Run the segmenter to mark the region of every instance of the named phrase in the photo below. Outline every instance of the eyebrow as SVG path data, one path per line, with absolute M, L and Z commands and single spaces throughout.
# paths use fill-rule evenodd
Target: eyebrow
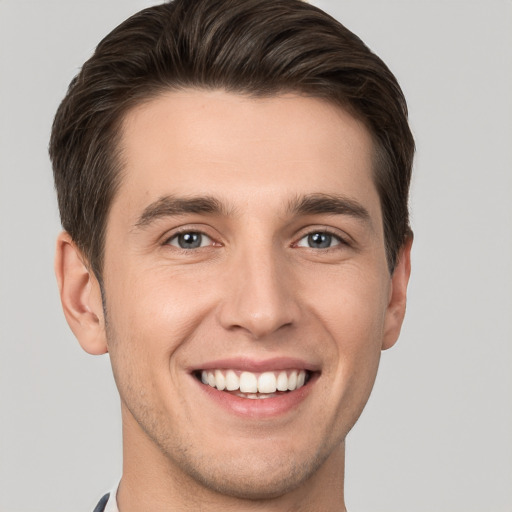
M 344 215 L 352 217 L 366 224 L 372 226 L 371 217 L 367 209 L 357 201 L 347 197 L 339 195 L 318 193 L 302 196 L 298 196 L 290 201 L 288 205 L 288 211 L 293 214 L 300 215 Z
M 177 197 L 168 195 L 160 198 L 146 207 L 135 224 L 135 228 L 143 228 L 161 218 L 180 215 L 191 214 L 201 214 L 220 215 L 227 216 L 229 213 L 225 205 L 215 198 L 210 196 L 192 197 Z
M 205 214 L 223 216 L 228 216 L 234 212 L 234 208 L 229 208 L 222 202 L 212 196 L 184 197 L 178 197 L 170 195 L 166 195 L 153 202 L 145 208 L 135 224 L 134 228 L 144 228 L 162 218 L 190 214 Z M 304 195 L 299 195 L 288 202 L 287 213 L 293 215 L 346 215 L 371 226 L 371 218 L 367 209 L 358 202 L 345 196 L 320 193 Z

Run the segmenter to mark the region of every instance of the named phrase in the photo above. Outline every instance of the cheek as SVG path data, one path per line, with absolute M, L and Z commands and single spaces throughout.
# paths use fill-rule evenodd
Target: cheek
M 358 415 L 369 395 L 375 379 L 380 359 L 388 291 L 386 274 L 379 273 L 363 272 L 356 268 L 347 269 L 343 272 L 333 276 L 324 283 L 323 293 L 315 293 L 310 289 L 311 302 L 315 316 L 319 318 L 331 342 L 332 355 L 329 359 L 329 371 L 333 376 L 333 387 L 346 398 L 339 403 L 353 402 L 353 409 Z
M 125 367 L 127 372 L 134 378 L 138 376 L 150 380 L 171 378 L 179 359 L 180 349 L 185 345 L 203 322 L 210 308 L 211 299 L 203 291 L 206 287 L 202 286 L 201 282 L 183 278 L 176 270 L 170 275 L 169 269 L 162 268 L 142 273 L 125 273 L 125 278 L 114 283 L 107 290 L 106 302 L 109 327 L 108 331 L 112 364 Z M 168 373 L 171 362 L 171 374 Z
M 344 268 L 327 273 L 319 280 L 318 274 L 314 280 L 315 286 L 310 286 L 305 281 L 303 294 L 307 299 L 316 317 L 320 319 L 338 345 L 345 350 L 373 350 L 377 344 L 379 348 L 383 333 L 389 286 L 389 277 L 378 271 L 371 272 L 371 267 L 362 268 L 346 265 Z
M 197 286 L 188 286 L 180 280 L 178 276 L 170 276 L 168 272 L 149 272 L 136 276 L 132 275 L 122 280 L 117 289 L 113 287 L 112 292 L 108 297 L 108 309 L 117 328 L 125 330 L 125 335 L 129 338 L 136 333 L 143 338 L 147 338 L 144 343 L 156 343 L 163 342 L 167 345 L 172 345 L 172 340 L 181 333 L 185 334 L 193 326 L 196 316 L 200 313 L 201 295 Z

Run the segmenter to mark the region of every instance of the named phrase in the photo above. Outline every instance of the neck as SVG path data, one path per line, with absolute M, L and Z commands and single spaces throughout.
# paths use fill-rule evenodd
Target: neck
M 222 494 L 205 486 L 197 479 L 183 471 L 176 463 L 149 439 L 140 429 L 128 426 L 123 417 L 123 474 L 117 495 L 119 512 L 133 512 L 141 510 L 152 510 L 153 512 L 176 511 L 184 512 L 202 510 L 207 503 L 209 512 L 223 512 L 227 510 L 235 510 L 239 512 L 310 512 L 314 510 L 325 512 L 344 512 L 344 464 L 345 452 L 344 443 L 340 444 L 318 468 L 314 473 L 294 488 L 274 496 L 263 496 L 259 499 L 238 497 Z

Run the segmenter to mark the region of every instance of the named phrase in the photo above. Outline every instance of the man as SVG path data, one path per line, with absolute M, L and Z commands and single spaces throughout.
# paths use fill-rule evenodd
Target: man
M 178 0 L 137 13 L 106 37 L 72 83 L 55 117 L 50 149 L 64 232 L 57 239 L 56 272 L 66 319 L 84 349 L 93 355 L 109 352 L 122 406 L 123 436 L 123 474 L 118 489 L 101 499 L 96 510 L 140 511 L 189 510 L 344 511 L 344 439 L 364 408 L 375 379 L 381 351 L 395 344 L 404 318 L 412 236 L 408 221 L 407 201 L 414 145 L 408 125 L 405 101 L 396 80 L 384 64 L 357 37 L 319 9 L 297 0 Z

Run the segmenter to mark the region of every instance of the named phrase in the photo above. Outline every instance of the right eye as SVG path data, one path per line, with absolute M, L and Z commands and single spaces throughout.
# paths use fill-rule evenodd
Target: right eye
M 200 232 L 192 231 L 188 231 L 179 233 L 171 237 L 166 243 L 166 244 L 186 250 L 195 249 L 212 245 L 212 240 L 206 235 Z

